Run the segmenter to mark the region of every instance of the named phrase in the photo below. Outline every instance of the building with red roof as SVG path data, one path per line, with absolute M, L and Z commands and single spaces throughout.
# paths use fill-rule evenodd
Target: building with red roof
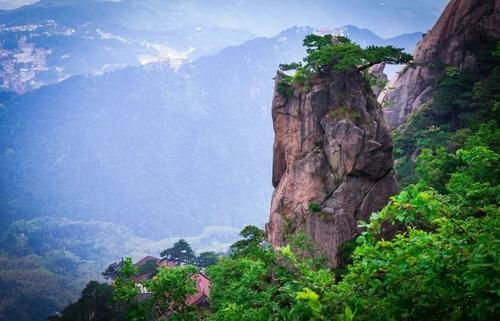
M 195 305 L 200 307 L 204 307 L 208 306 L 209 302 L 210 286 L 210 281 L 207 276 L 200 272 L 193 276 L 194 280 L 195 278 L 197 292 L 186 299 L 186 303 L 189 305 Z
M 186 300 L 186 304 L 201 307 L 208 307 L 209 303 L 210 285 L 210 280 L 205 274 L 198 272 L 192 277 L 195 282 L 197 292 L 190 296 Z M 143 258 L 134 264 L 139 268 L 140 271 L 148 265 L 153 264 L 158 268 L 174 268 L 178 266 L 175 263 L 165 258 L 161 259 L 148 255 Z M 136 285 L 140 291 L 141 301 L 147 299 L 151 294 L 147 288 L 141 283 L 153 277 L 156 273 L 149 271 L 138 275 L 132 278 L 136 283 Z

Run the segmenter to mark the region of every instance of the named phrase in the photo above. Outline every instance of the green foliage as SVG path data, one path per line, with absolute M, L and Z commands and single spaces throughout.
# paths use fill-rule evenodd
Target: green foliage
M 394 167 L 397 174 L 398 179 L 398 183 L 399 183 L 401 187 L 405 187 L 414 184 L 418 181 L 418 177 L 415 173 L 416 164 L 410 158 L 410 157 L 406 155 L 396 160 Z
M 463 146 L 468 137 L 480 128 L 486 121 L 496 125 L 500 120 L 500 115 L 497 111 L 500 105 L 500 59 L 490 51 L 481 55 L 478 69 L 482 72 L 470 73 L 451 66 L 441 66 L 443 73 L 435 82 L 433 90 L 433 101 L 431 105 L 424 106 L 408 120 L 406 124 L 397 130 L 394 137 L 395 148 L 396 168 L 398 179 L 403 187 L 416 182 L 418 173 L 414 173 L 415 165 L 415 156 L 423 149 L 431 149 L 434 154 L 437 148 L 443 148 L 447 151 L 455 151 Z M 442 192 L 444 188 L 441 182 L 440 187 L 433 185 Z M 420 174 L 426 173 L 420 170 Z
M 457 168 L 457 160 L 455 156 L 448 153 L 446 149 L 441 146 L 434 151 L 431 149 L 424 149 L 418 157 L 418 163 L 416 167 L 416 171 L 419 177 L 421 182 L 430 187 L 433 188 L 442 193 L 446 190 L 445 186 L 449 179 L 451 174 Z
M 500 204 L 500 155 L 487 147 L 483 146 L 477 146 L 470 149 L 463 150 L 459 150 L 456 156 L 460 164 L 457 171 L 451 174 L 451 177 L 446 186 L 450 196 L 455 200 L 457 208 L 460 212 L 465 211 L 468 215 L 472 214 L 481 215 L 490 210 L 489 207 Z
M 481 125 L 475 134 L 467 138 L 464 144 L 466 149 L 470 149 L 477 146 L 484 146 L 489 148 L 497 153 L 500 153 L 500 132 L 495 121 L 490 121 Z
M 294 62 L 295 63 L 285 64 L 280 64 L 279 67 L 280 70 L 285 71 L 296 70 L 302 67 L 302 65 L 303 64 Z
M 123 312 L 118 309 L 114 309 L 110 304 L 112 295 L 112 286 L 104 283 L 99 283 L 95 281 L 91 281 L 86 286 L 82 292 L 79 300 L 65 308 L 60 315 L 56 315 L 49 317 L 48 321 L 86 321 L 90 320 L 101 321 L 107 321 L 111 320 L 120 321 L 126 321 L 127 319 Z
M 122 263 L 118 273 L 118 275 L 113 284 L 112 299 L 112 303 L 114 304 L 114 308 L 121 311 L 125 311 L 128 321 L 144 321 L 151 320 L 152 312 L 152 307 L 149 300 L 141 301 L 137 299 L 140 293 L 139 289 L 136 285 L 135 276 L 139 275 L 139 268 L 133 263 L 131 258 L 127 257 Z
M 155 261 L 151 260 L 149 261 L 148 261 L 143 265 L 139 267 L 139 271 L 138 274 L 141 275 L 152 275 L 156 274 L 157 270 L 157 265 Z
M 197 257 L 196 253 L 192 249 L 189 243 L 183 239 L 179 239 L 172 247 L 162 251 L 160 255 L 177 264 L 178 265 L 194 265 L 200 268 L 205 268 L 216 263 L 218 260 L 219 255 L 214 252 L 209 251 L 200 253 Z M 156 264 L 153 269 L 152 265 L 150 273 L 156 270 Z
M 211 295 L 211 301 L 212 307 L 215 311 L 213 320 L 270 320 L 273 313 L 273 300 L 279 300 L 277 287 L 268 284 L 270 273 L 264 261 L 253 258 L 223 258 L 218 264 L 209 268 L 208 273 L 212 282 Z
M 216 320 L 325 320 L 323 306 L 325 298 L 319 296 L 324 293 L 324 289 L 333 285 L 332 274 L 326 269 L 318 268 L 318 264 L 312 258 L 297 257 L 292 251 L 290 246 L 281 249 L 281 251 L 275 252 L 267 245 L 261 244 L 258 249 L 252 246 L 253 250 L 249 256 L 238 255 L 222 259 L 218 264 L 208 268 L 208 273 L 212 282 L 211 295 L 211 306 L 214 313 L 209 319 Z M 296 250 L 304 252 L 310 250 L 308 242 L 301 244 L 302 238 L 298 238 L 295 243 Z
M 494 51 L 492 55 L 498 58 L 500 58 L 500 41 L 498 42 L 497 42 L 495 51 Z
M 188 297 L 196 292 L 195 277 L 197 270 L 192 266 L 182 266 L 174 268 L 163 268 L 152 278 L 143 282 L 142 286 L 148 290 L 148 294 L 142 297 L 138 283 L 134 278 L 139 272 L 137 266 L 133 264 L 131 258 L 127 257 L 123 262 L 117 277 L 113 285 L 112 299 L 115 304 L 115 309 L 126 312 L 127 320 L 132 321 L 150 321 L 165 317 L 169 320 L 197 320 L 197 315 L 194 307 L 189 305 L 187 301 Z
M 487 282 L 495 279 L 495 264 L 493 253 L 499 249 L 494 243 L 494 232 L 487 229 L 498 227 L 498 218 L 491 216 L 480 219 L 462 221 L 449 212 L 448 204 L 440 201 L 427 210 L 420 193 L 414 194 L 418 199 L 410 197 L 402 201 L 395 199 L 390 211 L 386 211 L 372 219 L 367 233 L 355 253 L 354 263 L 347 274 L 339 285 L 339 289 L 349 294 L 348 303 L 357 307 L 360 316 L 367 320 L 385 320 L 394 319 L 417 320 L 424 318 L 432 320 L 454 319 L 485 320 L 491 319 L 498 308 L 494 303 L 498 298 L 493 292 L 499 281 Z M 370 229 L 375 229 L 386 220 L 395 220 L 404 222 L 406 229 L 390 241 L 374 237 Z M 428 231 L 413 227 L 413 225 L 435 226 Z M 419 214 L 417 222 L 412 219 L 417 212 Z M 480 247 L 474 239 L 481 239 Z M 484 249 L 485 245 L 492 248 Z
M 176 316 L 168 319 L 177 320 L 197 320 L 194 308 L 186 303 L 188 297 L 196 292 L 194 277 L 197 272 L 193 266 L 184 266 L 173 268 L 162 268 L 155 277 L 145 283 L 147 289 L 151 291 L 152 295 L 150 299 L 159 316 L 164 315 L 169 315 Z
M 374 75 L 369 73 L 368 70 L 363 70 L 362 74 L 367 87 L 374 87 L 382 89 L 386 87 L 386 86 L 389 82 L 389 80 L 379 79 L 375 76 Z
M 288 98 L 292 97 L 293 93 L 293 87 L 291 83 L 292 77 L 286 75 L 282 75 L 282 79 L 281 80 L 277 82 L 276 88 L 276 92 L 283 96 L 283 97 Z
M 201 268 L 206 268 L 217 263 L 219 259 L 219 255 L 216 253 L 212 251 L 206 251 L 208 252 L 204 252 L 200 253 L 197 259 L 196 265 Z
M 352 256 L 357 246 L 357 243 L 356 238 L 346 241 L 341 244 L 340 245 L 338 251 L 339 252 L 338 256 L 341 262 L 341 266 L 345 267 L 346 266 L 352 263 Z
M 129 304 L 134 301 L 136 297 L 139 293 L 139 291 L 135 285 L 135 280 L 134 282 L 133 277 L 139 274 L 139 270 L 130 257 L 126 257 L 119 271 L 118 276 L 114 282 L 113 299 L 115 302 L 119 302 Z
M 331 110 L 328 115 L 331 119 L 336 120 L 338 121 L 343 119 L 347 119 L 355 123 L 359 122 L 361 118 L 360 114 L 351 108 L 344 106 L 340 106 Z
M 288 64 L 280 64 L 280 71 L 296 71 L 293 76 L 284 75 L 280 82 L 277 83 L 276 91 L 285 97 L 291 97 L 293 90 L 292 84 L 302 86 L 309 87 L 310 78 L 314 75 L 319 73 L 340 72 L 351 72 L 364 70 L 376 64 L 384 62 L 390 64 L 404 64 L 409 63 L 412 59 L 411 55 L 404 53 L 403 49 L 396 48 L 392 46 L 371 46 L 363 48 L 346 37 L 327 35 L 322 36 L 311 34 L 306 36 L 303 43 L 306 48 L 307 55 L 302 62 L 295 62 Z
M 416 115 L 406 129 L 406 137 L 398 137 L 400 150 L 395 151 L 405 158 L 418 147 L 423 148 L 417 160 L 416 168 L 419 184 L 408 187 L 392 200 L 381 212 L 373 214 L 369 223 L 365 225 L 366 231 L 359 239 L 353 256 L 353 260 L 342 280 L 336 287 L 340 300 L 357 309 L 357 317 L 362 320 L 419 320 L 424 318 L 434 320 L 452 319 L 489 320 L 499 313 L 497 276 L 499 263 L 494 253 L 499 252 L 498 235 L 499 218 L 498 214 L 499 194 L 499 169 L 500 133 L 495 118 L 479 126 L 474 125 L 487 119 L 484 114 L 496 115 L 491 109 L 498 100 L 488 88 L 481 93 L 484 103 L 482 112 L 474 112 L 474 117 L 465 118 L 461 115 L 471 109 L 461 101 L 471 98 L 469 94 L 454 91 L 470 81 L 457 70 L 448 70 L 447 76 L 452 78 L 448 84 L 441 83 L 443 92 L 456 92 L 456 97 L 440 98 L 439 103 L 451 102 L 450 110 L 460 113 L 456 117 L 461 123 L 453 125 L 453 118 L 439 119 L 426 108 Z M 383 228 L 389 222 L 402 229 L 390 240 L 383 239 Z M 471 104 L 480 99 L 476 92 L 472 98 Z M 471 127 L 455 129 L 466 124 Z M 403 139 L 408 139 L 406 147 Z
M 115 278 L 118 274 L 120 266 L 120 263 L 118 262 L 112 262 L 102 273 L 105 279 L 111 279 Z
M 472 107 L 474 79 L 472 75 L 461 71 L 461 70 L 455 67 L 447 67 L 445 74 L 436 81 L 435 90 L 433 96 L 432 113 L 438 118 L 443 118 L 450 123 L 452 128 L 457 128 L 462 127 L 461 120 L 458 115 L 470 112 Z
M 335 71 L 338 72 L 348 72 L 356 70 L 363 70 L 373 65 L 384 62 L 390 64 L 404 64 L 410 62 L 412 58 L 411 55 L 404 53 L 403 49 L 395 48 L 391 46 L 369 46 L 364 49 L 347 38 L 340 36 L 334 38 L 330 35 L 319 36 L 311 34 L 306 36 L 303 43 L 306 48 L 307 56 L 303 59 L 303 63 L 293 63 L 280 65 L 281 70 L 285 71 L 294 70 L 300 71 L 305 75 L 309 75 L 315 73 Z
M 250 257 L 255 256 L 260 256 L 263 252 L 263 244 L 266 235 L 264 231 L 255 226 L 249 225 L 244 228 L 240 233 L 242 239 L 232 244 L 230 248 L 233 256 L 246 256 Z
M 310 214 L 318 213 L 321 212 L 321 206 L 317 203 L 313 201 L 310 201 L 308 204 L 308 210 Z
M 494 289 L 500 285 L 496 275 L 499 263 L 494 254 L 500 249 L 497 241 L 500 221 L 498 209 L 499 155 L 486 145 L 493 143 L 484 135 L 494 127 L 490 124 L 485 126 L 467 141 L 466 145 L 471 147 L 449 154 L 441 148 L 435 155 L 425 150 L 417 161 L 417 167 L 423 176 L 419 184 L 410 186 L 392 199 L 391 203 L 378 213 L 373 214 L 369 223 L 365 225 L 366 231 L 359 239 L 354 255 L 353 264 L 339 285 L 339 289 L 349 294 L 348 305 L 357 307 L 360 318 L 370 320 L 387 320 L 391 319 L 418 320 L 424 318 L 434 320 L 452 319 L 489 320 L 499 311 L 498 294 Z M 390 241 L 380 237 L 383 227 L 389 222 L 401 227 L 401 231 Z M 433 190 L 431 186 L 441 190 L 442 195 Z
M 172 247 L 162 251 L 160 254 L 161 256 L 166 258 L 171 261 L 175 262 L 178 265 L 185 265 L 194 264 L 196 261 L 196 256 L 189 243 L 183 239 L 178 240 Z
M 356 313 L 356 311 L 353 312 L 349 306 L 347 305 L 346 304 L 344 312 L 344 316 L 343 320 L 348 321 L 353 321 Z

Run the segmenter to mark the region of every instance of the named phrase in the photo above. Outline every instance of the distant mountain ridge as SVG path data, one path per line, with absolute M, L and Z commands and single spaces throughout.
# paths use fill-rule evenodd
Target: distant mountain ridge
M 151 0 L 147 1 L 127 0 L 122 1 L 80 0 L 44 0 L 13 10 L 0 11 L 0 90 L 21 93 L 77 75 L 86 74 L 97 74 L 119 69 L 127 66 L 158 62 L 167 63 L 177 68 L 182 63 L 209 54 L 213 54 L 225 47 L 238 45 L 259 35 L 269 36 L 294 24 L 311 25 L 318 29 L 347 22 L 338 12 L 344 11 L 351 14 L 352 19 L 371 29 L 394 23 L 393 19 L 380 20 L 375 24 L 369 22 L 371 16 L 360 18 L 365 11 L 375 10 L 378 16 L 390 13 L 395 16 L 406 15 L 407 11 L 391 1 L 375 4 L 365 0 L 354 3 L 350 9 L 337 1 L 315 0 L 307 3 L 282 1 L 255 1 L 223 2 L 189 0 L 181 2 Z M 403 6 L 416 7 L 432 20 L 437 16 L 438 4 L 420 0 L 418 7 L 414 3 Z M 360 34 L 368 43 L 384 43 L 383 39 L 365 29 L 358 29 L 348 26 L 347 31 Z M 413 40 L 411 35 L 404 48 L 410 47 Z M 412 30 L 425 30 L 425 26 L 417 26 Z M 364 10 L 358 11 L 358 6 L 362 6 Z M 279 11 L 280 19 L 275 17 Z
M 407 2 L 396 0 L 373 1 L 369 0 L 356 0 L 348 2 L 340 0 L 304 0 L 292 1 L 280 0 L 272 1 L 260 0 L 224 1 L 206 0 L 163 1 L 159 0 L 124 0 L 120 1 L 82 0 L 73 1 L 61 0 L 44 0 L 15 10 L 5 11 L 17 13 L 16 21 L 28 21 L 30 17 L 46 17 L 56 12 L 61 21 L 81 21 L 91 17 L 105 17 L 110 21 L 119 24 L 125 19 L 136 29 L 150 29 L 152 24 L 157 28 L 166 29 L 199 24 L 246 30 L 259 35 L 270 36 L 294 24 L 312 25 L 318 28 L 325 26 L 351 24 L 367 28 L 385 37 L 430 28 L 446 4 L 448 0 L 418 0 Z M 80 16 L 72 16 L 73 12 L 78 12 Z M 158 25 L 155 20 L 163 23 Z
M 365 47 L 369 45 L 393 45 L 402 48 L 404 48 L 406 52 L 410 52 L 414 49 L 416 44 L 422 37 L 422 32 L 407 33 L 392 37 L 387 38 L 383 38 L 374 33 L 370 29 L 361 28 L 351 25 L 347 25 L 342 27 L 333 29 L 332 32 L 336 34 L 344 34 L 348 36 L 356 42 Z
M 91 10 L 78 2 L 74 2 L 80 5 L 75 8 L 70 6 L 59 8 L 60 13 L 47 9 L 45 15 L 39 12 L 35 5 L 0 14 L 3 23 L 0 27 L 0 90 L 22 93 L 48 84 L 55 83 L 75 75 L 98 74 L 123 68 L 127 66 L 142 65 L 150 63 L 166 63 L 175 68 L 184 62 L 208 54 L 212 54 L 225 47 L 238 44 L 255 37 L 250 32 L 220 27 L 195 24 L 166 30 L 158 29 L 142 29 L 132 23 L 119 23 L 112 19 L 114 10 L 110 10 L 110 18 L 101 15 L 100 10 L 108 10 L 106 3 L 103 8 L 93 8 L 87 15 L 78 13 Z M 74 21 L 67 18 L 77 15 L 80 20 Z

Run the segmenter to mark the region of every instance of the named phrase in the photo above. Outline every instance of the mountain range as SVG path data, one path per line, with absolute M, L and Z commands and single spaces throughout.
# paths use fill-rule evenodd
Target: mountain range
M 385 37 L 430 28 L 448 1 L 444 0 L 419 0 L 402 2 L 398 0 L 354 0 L 347 2 L 340 0 L 298 0 L 294 1 L 278 0 L 271 1 L 259 0 L 242 0 L 238 1 L 222 0 L 171 0 L 167 1 L 155 0 L 144 1 L 136 0 L 92 0 L 88 1 L 76 0 L 42 0 L 31 5 L 8 11 L 2 18 L 3 23 L 9 25 L 13 20 L 17 23 L 31 23 L 41 20 L 53 19 L 59 22 L 74 23 L 84 23 L 91 20 L 121 25 L 126 24 L 133 29 L 169 29 L 194 25 L 213 25 L 227 28 L 248 30 L 260 36 L 270 36 L 292 25 L 312 25 L 317 27 L 352 24 L 369 29 Z
M 340 1 L 317 0 L 313 1 L 238 1 L 145 1 L 129 0 L 119 1 L 44 0 L 13 10 L 0 10 L 0 91 L 12 91 L 20 93 L 62 80 L 75 75 L 88 74 L 97 74 L 122 68 L 126 66 L 161 62 L 176 66 L 208 54 L 213 54 L 225 47 L 238 45 L 257 36 L 272 36 L 293 25 L 307 25 L 320 29 L 351 23 L 370 29 L 386 37 L 426 29 L 438 14 L 446 1 L 436 1 L 420 0 L 405 4 L 389 1 L 376 2 L 363 0 L 354 1 L 347 6 Z M 397 21 L 405 21 L 404 25 Z

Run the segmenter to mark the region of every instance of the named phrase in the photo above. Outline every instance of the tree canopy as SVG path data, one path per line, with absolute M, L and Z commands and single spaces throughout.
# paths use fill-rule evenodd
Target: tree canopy
M 370 46 L 363 48 L 346 37 L 340 36 L 335 37 L 329 34 L 322 36 L 311 34 L 306 36 L 303 43 L 306 48 L 307 55 L 303 60 L 303 62 L 287 64 L 281 64 L 279 68 L 283 71 L 293 70 L 302 75 L 309 75 L 314 73 L 335 72 L 349 72 L 357 70 L 363 70 L 378 63 L 399 64 L 404 64 L 408 63 L 413 59 L 410 54 L 405 53 L 403 49 L 390 46 Z
M 178 265 L 183 265 L 194 264 L 196 260 L 196 256 L 193 250 L 188 242 L 183 239 L 178 240 L 172 247 L 165 250 L 160 253 L 161 257 L 164 257 L 171 261 L 175 262 Z

